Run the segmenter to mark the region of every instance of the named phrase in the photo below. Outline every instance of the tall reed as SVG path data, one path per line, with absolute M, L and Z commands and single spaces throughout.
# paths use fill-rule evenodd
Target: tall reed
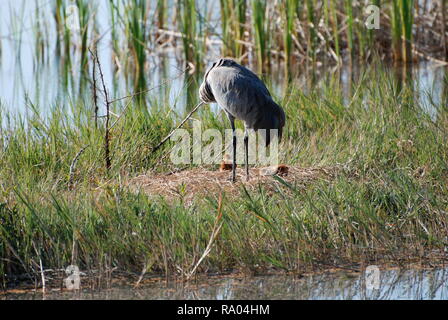
M 403 33 L 402 31 L 403 36 L 402 41 L 404 61 L 407 62 L 412 62 L 412 33 L 414 21 L 414 0 L 401 0 L 400 5 L 401 15 L 402 19 Z
M 46 28 L 47 24 L 43 23 L 42 16 L 46 15 L 37 4 L 35 11 L 34 24 L 33 28 L 34 30 L 35 44 L 36 56 L 36 60 L 40 60 L 41 63 L 43 63 L 45 59 L 45 54 L 49 45 L 48 41 L 49 37 Z M 1 56 L 1 40 L 0 42 L 0 58 Z
M 293 0 L 282 0 L 283 9 L 284 29 L 284 39 L 285 61 L 285 66 L 287 71 L 291 67 L 290 64 L 291 64 L 293 44 L 292 38 L 294 33 L 295 33 L 294 26 L 296 10 L 297 1 Z
M 233 0 L 237 2 L 234 7 L 236 8 L 236 17 L 235 21 L 236 39 L 242 41 L 246 41 L 245 37 L 246 25 L 247 4 L 247 0 Z M 236 47 L 235 52 L 235 57 L 242 57 L 247 51 L 247 46 L 240 42 L 237 42 L 235 46 Z
M 157 8 L 156 6 L 157 14 L 157 27 L 160 29 L 164 29 L 167 15 L 167 8 L 168 10 L 167 4 L 167 0 L 157 0 Z
M 316 61 L 316 55 L 318 39 L 316 29 L 317 31 L 317 26 L 316 22 L 319 18 L 316 10 L 315 9 L 317 2 L 316 0 L 306 0 L 307 14 L 306 16 L 308 25 L 307 30 L 308 30 L 307 49 L 308 57 L 310 57 L 314 65 Z
M 234 56 L 235 53 L 234 42 L 235 39 L 232 33 L 232 16 L 233 2 L 229 0 L 220 0 L 220 5 L 221 23 L 222 33 L 223 45 L 221 50 L 223 56 Z
M 441 30 L 442 36 L 442 40 L 445 53 L 445 59 L 448 60 L 448 38 L 446 37 L 447 19 L 446 14 L 447 14 L 446 10 L 447 10 L 446 4 L 446 0 L 440 0 L 441 4 L 442 18 L 442 25 Z
M 397 61 L 402 61 L 402 44 L 401 40 L 402 34 L 402 26 L 401 15 L 399 3 L 400 0 L 392 0 L 392 9 L 391 14 L 392 18 L 391 22 L 392 30 L 392 41 L 394 60 Z
M 382 55 L 392 53 L 395 61 L 411 61 L 412 47 L 421 45 L 440 49 L 434 57 L 440 59 L 440 55 L 448 51 L 448 45 L 439 46 L 440 42 L 436 34 L 424 29 L 425 23 L 435 17 L 432 12 L 425 9 L 419 17 L 420 29 L 428 37 L 413 38 L 414 14 L 414 7 L 421 8 L 422 4 L 416 1 L 398 0 L 385 1 L 373 0 L 371 4 L 382 5 L 381 15 L 389 15 L 390 19 L 381 17 L 383 22 L 380 30 L 367 30 L 364 25 L 365 18 L 364 11 L 367 1 L 334 0 L 283 0 L 272 2 L 265 0 L 219 0 L 221 33 L 217 34 L 210 14 L 202 14 L 203 6 L 196 0 L 154 0 L 154 7 L 150 9 L 148 0 L 129 1 L 109 0 L 110 6 L 112 42 L 118 65 L 132 66 L 124 69 L 134 76 L 134 84 L 137 89 L 145 87 L 144 71 L 149 51 L 160 45 L 177 45 L 180 32 L 184 60 L 196 69 L 201 69 L 206 59 L 207 44 L 213 46 L 217 41 L 222 40 L 221 55 L 245 59 L 245 64 L 252 60 L 256 63 L 260 72 L 269 70 L 273 57 L 283 58 L 286 65 L 291 63 L 292 57 L 313 62 L 331 59 L 340 62 L 343 54 L 359 57 L 361 61 L 367 60 L 369 53 L 378 50 Z M 71 3 L 63 0 L 55 0 L 53 7 L 58 37 L 58 50 L 69 63 L 74 39 L 72 31 L 67 26 L 67 6 Z M 76 46 L 81 48 L 82 64 L 85 67 L 87 42 L 93 26 L 89 24 L 89 17 L 93 16 L 94 8 L 85 0 L 75 0 L 80 13 L 81 41 Z M 172 27 L 167 25 L 170 9 L 176 12 Z M 436 19 L 433 24 L 435 28 L 442 30 L 444 22 Z M 124 58 L 129 54 L 132 58 L 128 64 Z M 391 36 L 392 46 L 386 43 Z M 150 39 L 159 39 L 158 44 Z M 446 37 L 442 42 L 447 43 Z
M 265 0 L 252 0 L 252 20 L 254 32 L 256 47 L 256 51 L 257 63 L 259 74 L 266 70 L 269 70 L 270 66 L 269 41 L 269 18 L 267 18 L 268 10 L 268 2 Z
M 56 0 L 54 10 L 54 15 L 56 24 L 57 36 L 57 53 L 63 57 L 64 67 L 67 71 L 71 65 L 71 61 L 72 53 L 71 55 L 72 41 L 72 29 L 75 29 L 73 24 L 77 23 L 79 22 L 74 20 L 78 17 L 76 17 L 73 8 L 75 8 L 75 4 L 70 4 L 70 6 L 67 5 L 66 1 L 62 0 Z
M 64 4 L 63 0 L 57 0 L 54 2 L 53 13 L 54 19 L 55 21 L 56 31 L 57 53 L 60 53 L 60 45 L 62 41 L 61 39 L 64 32 L 64 23 L 65 13 Z
M 125 15 L 125 27 L 128 43 L 128 47 L 132 57 L 133 57 L 133 64 L 135 72 L 134 87 L 136 91 L 142 91 L 146 89 L 146 82 L 145 67 L 147 59 L 147 51 L 150 40 L 149 8 L 147 0 L 138 0 L 134 1 L 130 1 L 126 2 Z M 145 96 L 141 95 L 138 99 L 141 99 Z
M 347 17 L 347 29 L 346 27 L 347 42 L 349 53 L 348 53 L 350 57 L 350 62 L 353 58 L 354 54 L 354 31 L 353 27 L 354 21 L 352 2 L 351 0 L 345 0 L 345 9 Z
M 412 32 L 414 20 L 414 0 L 392 0 L 392 36 L 394 59 L 397 61 L 412 62 Z
M 220 0 L 221 23 L 223 44 L 222 51 L 222 56 L 229 56 L 239 58 L 244 55 L 246 46 L 242 43 L 245 39 L 244 35 L 246 22 L 247 0 Z
M 88 64 L 88 44 L 89 26 L 91 18 L 91 10 L 90 6 L 93 4 L 87 0 L 77 0 L 76 2 L 78 9 L 79 22 L 81 41 L 81 68 L 85 70 Z
M 201 69 L 201 53 L 205 53 L 200 51 L 201 49 L 200 39 L 201 33 L 200 27 L 198 24 L 198 16 L 197 11 L 196 0 L 177 0 L 178 6 L 178 27 L 182 34 L 183 49 L 185 58 L 186 61 L 194 65 L 196 69 Z M 205 46 L 203 43 L 202 47 L 205 51 Z

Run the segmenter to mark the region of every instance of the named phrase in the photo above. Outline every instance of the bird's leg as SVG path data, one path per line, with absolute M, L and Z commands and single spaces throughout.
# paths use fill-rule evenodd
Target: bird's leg
M 236 180 L 236 149 L 237 143 L 235 127 L 234 120 L 232 117 L 231 120 L 230 118 L 233 135 L 233 152 L 232 171 L 232 182 L 235 182 Z
M 248 157 L 248 141 L 249 137 L 248 130 L 246 127 L 245 132 L 244 140 L 245 152 L 245 161 L 246 177 L 246 181 L 250 180 L 249 179 L 249 174 Z

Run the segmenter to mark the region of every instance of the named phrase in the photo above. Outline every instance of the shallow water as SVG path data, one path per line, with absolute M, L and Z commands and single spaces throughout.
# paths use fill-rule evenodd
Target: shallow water
M 25 114 L 30 104 L 36 105 L 43 115 L 53 107 L 67 105 L 80 99 L 90 103 L 91 98 L 90 85 L 80 67 L 81 52 L 78 47 L 79 31 L 73 31 L 71 45 L 72 49 L 70 57 L 61 56 L 56 47 L 57 43 L 56 26 L 53 15 L 53 1 L 39 0 L 35 2 L 10 0 L 3 0 L 0 15 L 0 104 L 7 110 L 15 114 Z M 101 62 L 105 81 L 112 99 L 123 97 L 134 91 L 131 76 L 114 65 L 111 39 L 111 23 L 107 0 L 97 0 L 92 3 L 95 14 L 98 32 L 102 39 L 97 44 L 98 55 Z M 172 50 L 168 50 L 148 55 L 146 73 L 148 88 L 156 86 L 168 78 L 173 80 L 161 90 L 154 90 L 151 94 L 161 100 L 167 96 L 171 105 L 184 105 L 185 87 L 189 79 L 181 75 L 184 68 L 183 63 L 178 58 L 179 54 Z M 38 25 L 42 33 L 41 37 L 37 36 Z
M 365 273 L 351 273 L 343 272 L 320 274 L 298 278 L 290 276 L 261 276 L 246 278 L 211 278 L 207 281 L 193 282 L 187 285 L 181 283 L 160 281 L 150 284 L 144 284 L 135 289 L 130 285 L 117 285 L 107 290 L 95 291 L 85 289 L 78 292 L 66 292 L 61 294 L 59 290 L 50 292 L 44 296 L 41 292 L 30 292 L 23 294 L 5 294 L 0 299 L 76 299 L 91 300 L 142 299 L 146 300 L 163 299 L 191 299 L 196 300 L 209 299 L 214 300 L 251 299 L 282 299 L 345 300 L 349 299 L 364 300 L 378 299 L 387 300 L 407 299 L 430 300 L 448 299 L 448 267 L 428 270 L 419 269 L 403 270 L 380 270 L 378 283 L 372 282 L 366 277 L 370 276 Z
M 72 37 L 72 56 L 68 58 L 71 62 L 67 65 L 67 57 L 61 56 L 56 49 L 56 27 L 53 15 L 53 2 L 44 0 L 34 2 L 11 0 L 2 0 L 2 9 L 0 15 L 0 107 L 15 115 L 26 115 L 31 105 L 36 107 L 43 115 L 54 107 L 66 106 L 82 99 L 87 107 L 91 104 L 90 85 L 80 69 L 80 50 L 76 46 L 79 36 L 74 30 Z M 160 88 L 151 92 L 147 98 L 149 107 L 154 104 L 166 104 L 179 109 L 191 108 L 190 104 L 195 104 L 198 81 L 201 81 L 201 74 L 194 78 L 181 73 L 185 67 L 181 52 L 174 47 L 161 51 L 150 46 L 145 73 L 147 86 L 151 89 L 167 79 L 173 79 Z M 103 66 L 104 75 L 112 99 L 121 97 L 136 91 L 133 87 L 132 74 L 116 67 L 113 58 L 110 11 L 106 0 L 92 1 L 98 30 L 101 40 L 98 44 L 98 53 Z M 446 69 L 436 64 L 423 62 L 415 65 L 412 74 L 414 88 L 423 108 L 434 117 L 437 112 L 435 107 L 442 99 Z M 305 90 L 317 85 L 337 70 L 346 95 L 350 97 L 350 87 L 357 79 L 360 67 L 351 69 L 345 62 L 341 68 L 325 66 L 313 71 L 313 77 L 307 72 L 299 70 L 300 66 L 291 66 L 290 70 L 295 70 L 294 84 Z M 263 76 L 274 94 L 281 99 L 286 85 L 282 73 L 285 68 L 279 65 L 274 66 L 270 74 Z M 198 6 L 215 13 L 211 21 L 215 32 L 220 33 L 219 8 L 212 8 L 216 3 L 206 2 L 208 6 Z M 219 57 L 219 45 L 211 47 L 204 58 L 205 67 Z M 219 40 L 219 36 L 214 35 L 212 40 Z M 400 70 L 391 70 L 391 72 L 399 74 Z M 114 105 L 118 110 L 124 106 Z M 317 78 L 317 83 L 309 80 Z M 188 94 L 195 99 L 187 99 Z M 218 110 L 217 106 L 213 106 L 213 110 Z

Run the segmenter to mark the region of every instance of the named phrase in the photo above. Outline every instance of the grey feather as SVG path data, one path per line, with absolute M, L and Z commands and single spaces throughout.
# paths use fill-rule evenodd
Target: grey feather
M 211 66 L 207 71 L 205 75 L 204 80 L 200 87 L 199 93 L 201 100 L 207 103 L 216 102 L 226 112 L 230 119 L 238 119 L 244 121 L 246 128 L 258 130 L 261 129 L 278 129 L 280 139 L 285 121 L 285 115 L 283 109 L 277 104 L 273 100 L 268 90 L 262 81 L 250 70 L 230 59 L 220 59 Z M 269 144 L 270 139 L 267 137 L 266 143 Z

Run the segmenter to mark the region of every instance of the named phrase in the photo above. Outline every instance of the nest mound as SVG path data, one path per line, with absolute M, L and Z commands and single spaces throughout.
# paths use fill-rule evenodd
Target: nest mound
M 305 185 L 309 182 L 318 179 L 332 179 L 336 173 L 337 167 L 320 167 L 302 168 L 294 166 L 282 166 L 277 167 L 255 168 L 251 168 L 249 173 L 250 179 L 246 182 L 246 177 L 245 170 L 241 168 L 236 168 L 236 181 L 234 184 L 230 179 L 231 171 L 225 170 L 213 171 L 202 168 L 196 168 L 177 172 L 156 174 L 152 173 L 138 176 L 132 179 L 128 182 L 128 186 L 135 191 L 141 191 L 151 196 L 163 196 L 169 199 L 180 198 L 189 201 L 196 197 L 203 197 L 207 195 L 213 194 L 217 195 L 222 192 L 232 195 L 238 195 L 242 189 L 242 184 L 248 190 L 257 188 L 261 184 L 273 190 L 275 189 L 275 184 L 282 184 L 278 180 L 274 179 L 274 175 L 278 175 L 286 182 L 296 186 Z

